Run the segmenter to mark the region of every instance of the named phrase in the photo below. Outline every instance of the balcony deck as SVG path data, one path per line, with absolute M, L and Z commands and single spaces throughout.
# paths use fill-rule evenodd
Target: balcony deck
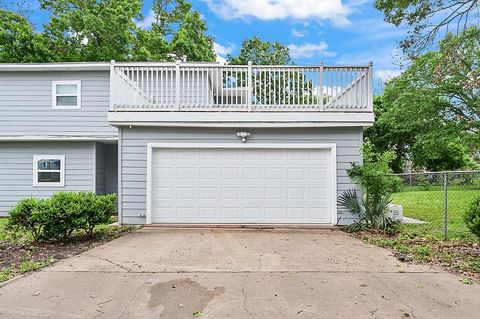
M 111 65 L 111 98 L 110 113 L 123 112 L 272 112 L 280 113 L 291 112 L 312 112 L 372 113 L 373 88 L 372 77 L 372 65 L 364 66 L 270 66 L 238 65 L 222 65 L 210 63 L 122 63 Z

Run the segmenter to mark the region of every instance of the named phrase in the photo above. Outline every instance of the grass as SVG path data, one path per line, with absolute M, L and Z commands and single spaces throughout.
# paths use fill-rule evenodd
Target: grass
M 108 224 L 104 224 L 96 226 L 93 238 L 88 237 L 83 233 L 76 234 L 66 242 L 40 243 L 33 242 L 32 238 L 29 234 L 19 231 L 13 232 L 6 229 L 8 218 L 0 218 L 0 283 L 19 275 L 40 269 L 49 266 L 57 260 L 70 257 L 83 252 L 104 243 L 117 238 L 138 228 L 134 226 L 126 227 L 111 226 Z
M 421 220 L 427 222 L 427 224 L 421 225 L 404 225 L 404 231 L 431 235 L 436 238 L 443 238 L 443 219 L 444 195 L 443 190 L 430 188 L 429 190 L 411 189 L 411 188 L 401 192 L 394 193 L 392 197 L 392 202 L 403 206 L 404 212 L 404 216 Z M 480 189 L 461 189 L 452 187 L 448 192 L 447 219 L 448 236 L 450 239 L 463 240 L 473 240 L 475 239 L 463 222 L 463 214 L 470 203 L 476 196 L 480 196 Z
M 419 225 L 400 225 L 397 234 L 392 236 L 382 232 L 366 231 L 354 234 L 354 236 L 358 237 L 369 243 L 392 250 L 397 258 L 402 261 L 438 265 L 448 270 L 465 276 L 459 281 L 465 284 L 471 284 L 473 280 L 480 282 L 480 244 L 477 238 L 466 227 L 463 220 L 463 215 L 469 204 L 475 197 L 480 196 L 480 187 L 475 185 L 471 186 L 464 186 L 456 185 L 448 187 L 447 226 L 448 241 L 443 241 L 444 196 L 443 187 L 439 186 L 432 186 L 424 187 L 420 186 L 404 188 L 401 192 L 393 193 L 392 202 L 403 206 L 404 216 L 413 218 L 427 222 L 427 224 Z
M 0 269 L 0 283 L 22 274 L 30 272 L 35 271 L 48 266 L 52 264 L 55 260 L 53 258 L 49 258 L 44 260 L 39 261 L 27 260 L 15 265 L 6 267 Z
M 397 235 L 391 236 L 381 232 L 365 231 L 353 235 L 369 243 L 385 248 L 391 249 L 400 261 L 439 265 L 447 270 L 460 274 L 464 276 L 462 282 L 466 284 L 474 280 L 480 283 L 480 247 L 476 242 L 459 240 L 445 241 L 441 240 L 427 234 L 415 234 L 403 231 L 400 231 Z

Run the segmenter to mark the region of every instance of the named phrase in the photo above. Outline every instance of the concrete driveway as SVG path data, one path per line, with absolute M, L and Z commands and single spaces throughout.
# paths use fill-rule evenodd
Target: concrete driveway
M 432 268 L 400 263 L 386 250 L 365 244 L 339 231 L 299 230 L 244 230 L 160 229 L 150 228 L 131 234 L 75 257 L 58 262 L 53 266 L 9 283 L 0 289 L 0 318 L 262 318 L 477 318 L 480 311 L 480 286 L 461 284 L 460 277 Z

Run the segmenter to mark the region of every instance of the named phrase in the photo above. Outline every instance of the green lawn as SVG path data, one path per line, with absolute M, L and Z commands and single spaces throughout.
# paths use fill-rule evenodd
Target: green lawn
M 393 194 L 393 203 L 402 205 L 404 210 L 404 216 L 421 220 L 429 223 L 425 225 L 406 225 L 404 230 L 426 234 L 430 234 L 437 238 L 443 238 L 443 218 L 444 194 L 440 187 L 433 187 L 427 190 L 410 188 Z M 470 234 L 463 221 L 463 214 L 471 201 L 476 197 L 480 195 L 480 189 L 475 189 L 464 187 L 451 187 L 448 192 L 448 235 L 450 239 L 473 239 L 473 236 Z

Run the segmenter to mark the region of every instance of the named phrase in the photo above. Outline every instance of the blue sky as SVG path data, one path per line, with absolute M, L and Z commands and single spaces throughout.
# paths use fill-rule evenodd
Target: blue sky
M 216 50 L 221 59 L 229 53 L 237 54 L 244 39 L 256 35 L 265 40 L 281 42 L 289 46 L 296 64 L 306 65 L 319 64 L 322 60 L 325 64 L 342 65 L 366 65 L 370 60 L 374 62 L 376 85 L 399 72 L 394 59 L 398 51 L 398 42 L 404 35 L 404 30 L 385 23 L 381 12 L 376 11 L 373 5 L 374 0 L 192 0 L 193 8 L 199 11 L 207 22 L 210 34 L 215 38 Z M 47 13 L 36 9 L 31 18 L 38 27 L 48 19 Z M 152 0 L 145 0 L 143 11 L 146 20 L 144 23 L 148 22 Z M 32 9 L 38 8 L 38 1 L 26 1 L 32 3 Z

